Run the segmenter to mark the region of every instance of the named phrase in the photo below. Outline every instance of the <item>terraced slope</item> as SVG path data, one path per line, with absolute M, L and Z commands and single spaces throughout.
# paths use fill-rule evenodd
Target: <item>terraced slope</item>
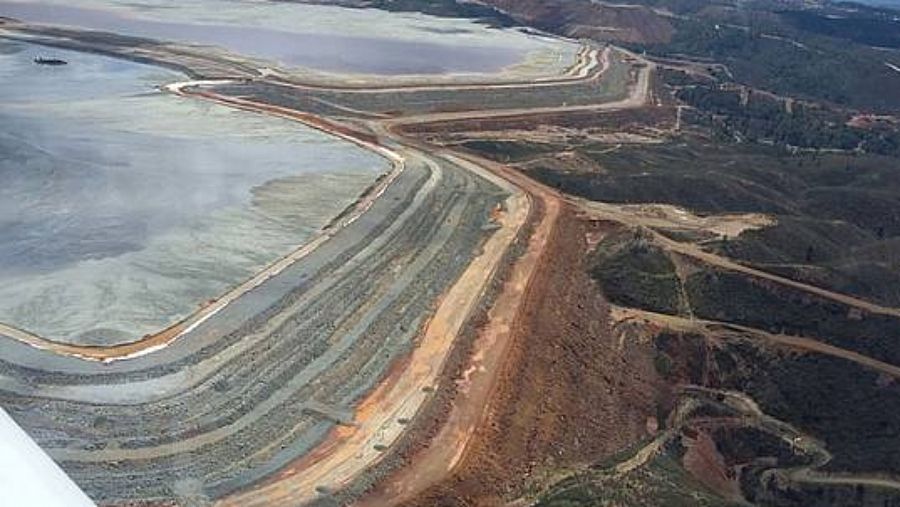
M 447 163 L 435 168 L 420 161 L 412 164 L 365 215 L 303 261 L 283 272 L 164 350 L 137 359 L 107 365 L 51 355 L 8 340 L 2 341 L 2 403 L 95 500 L 107 501 L 161 498 L 182 494 L 186 484 L 207 496 L 219 496 L 267 475 L 306 451 L 336 423 L 346 420 L 355 402 L 379 380 L 396 357 L 408 352 L 436 300 L 459 273 L 488 232 L 489 211 L 504 197 L 495 186 Z

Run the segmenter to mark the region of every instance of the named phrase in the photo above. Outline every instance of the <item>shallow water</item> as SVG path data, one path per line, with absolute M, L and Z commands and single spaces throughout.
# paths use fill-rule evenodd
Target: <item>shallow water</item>
M 0 2 L 0 14 L 31 22 L 67 25 L 136 36 L 217 46 L 236 53 L 274 61 L 280 64 L 333 72 L 392 75 L 406 74 L 483 73 L 495 72 L 521 61 L 534 53 L 557 51 L 562 54 L 572 50 L 562 43 L 526 35 L 514 30 L 490 30 L 469 20 L 457 20 L 322 6 L 240 0 L 197 0 L 164 4 L 154 0 L 139 4 L 111 1 L 99 3 L 89 0 L 62 3 L 50 2 Z
M 56 339 L 84 343 L 109 343 L 131 340 L 159 329 L 191 313 L 202 302 L 216 297 L 271 262 L 293 250 L 348 205 L 387 167 L 386 161 L 366 151 L 291 122 L 162 94 L 154 87 L 183 77 L 173 72 L 98 56 L 53 50 L 71 64 L 61 67 L 37 66 L 31 60 L 47 49 L 23 44 L 0 42 L 0 321 Z

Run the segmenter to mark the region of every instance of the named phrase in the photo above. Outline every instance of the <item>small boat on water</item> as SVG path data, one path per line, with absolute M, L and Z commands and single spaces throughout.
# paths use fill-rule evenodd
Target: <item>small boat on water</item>
M 34 57 L 34 63 L 41 65 L 58 66 L 67 65 L 68 63 L 67 61 L 60 59 L 56 58 Z

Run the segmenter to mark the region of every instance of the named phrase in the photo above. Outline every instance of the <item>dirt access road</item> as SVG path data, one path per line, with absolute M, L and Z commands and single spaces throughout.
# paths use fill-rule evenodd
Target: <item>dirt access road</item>
M 612 307 L 611 314 L 617 325 L 634 323 L 655 324 L 661 327 L 674 330 L 699 333 L 719 339 L 751 337 L 796 350 L 831 356 L 847 360 L 900 380 L 900 366 L 896 366 L 853 351 L 831 345 L 819 338 L 814 338 L 772 333 L 752 327 L 717 321 L 693 318 L 693 319 L 632 308 L 620 307 Z
M 661 211 L 672 207 L 660 206 L 635 206 L 598 203 L 576 198 L 568 198 L 570 202 L 582 209 L 586 216 L 596 220 L 605 220 L 633 227 L 642 227 L 652 235 L 653 241 L 666 250 L 694 259 L 723 270 L 738 272 L 749 276 L 766 280 L 870 313 L 900 317 L 900 308 L 888 307 L 858 298 L 797 281 L 744 265 L 719 255 L 705 251 L 698 245 L 674 240 L 656 231 L 654 227 L 671 227 L 677 229 L 685 229 L 688 216 L 681 217 L 674 213 L 667 215 L 659 213 L 648 215 L 646 209 Z M 708 218 L 705 223 L 688 224 L 691 228 L 700 229 L 719 234 L 726 232 L 740 232 L 749 228 L 757 228 L 767 225 L 766 220 L 758 215 L 749 214 L 743 217 L 739 215 L 724 216 Z

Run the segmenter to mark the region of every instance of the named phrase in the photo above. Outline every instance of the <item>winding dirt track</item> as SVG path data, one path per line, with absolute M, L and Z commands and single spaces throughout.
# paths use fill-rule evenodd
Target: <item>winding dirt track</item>
M 651 221 L 639 214 L 625 211 L 623 206 L 606 205 L 602 203 L 593 203 L 580 199 L 568 199 L 583 210 L 586 215 L 594 219 L 607 220 L 633 226 L 644 227 L 652 236 L 654 241 L 666 250 L 691 258 L 721 269 L 737 272 L 753 277 L 763 279 L 811 294 L 874 314 L 886 315 L 900 317 L 900 308 L 882 306 L 872 302 L 787 278 L 744 265 L 719 255 L 705 251 L 695 244 L 676 241 L 667 237 L 653 229 L 666 223 L 660 216 Z M 668 225 L 679 228 L 682 224 L 672 220 Z
M 659 453 L 667 443 L 680 434 L 685 426 L 693 424 L 705 426 L 734 425 L 754 427 L 778 437 L 787 444 L 800 450 L 800 454 L 810 457 L 810 464 L 782 469 L 769 469 L 764 471 L 760 482 L 765 482 L 773 475 L 781 476 L 780 480 L 799 483 L 852 486 L 869 486 L 888 489 L 900 490 L 900 480 L 887 476 L 822 472 L 818 471 L 834 458 L 822 442 L 790 425 L 765 413 L 754 400 L 745 393 L 688 384 L 679 388 L 683 397 L 678 405 L 672 418 L 672 426 L 660 434 L 628 459 L 616 465 L 615 470 L 617 475 L 625 474 L 645 464 Z M 725 405 L 741 414 L 740 418 L 709 418 L 701 423 L 702 418 L 692 417 L 691 413 L 696 406 L 696 400 L 704 399 Z
M 752 327 L 711 320 L 687 318 L 632 308 L 613 307 L 611 313 L 615 322 L 620 324 L 634 321 L 654 323 L 670 329 L 714 334 L 718 338 L 726 338 L 735 334 L 739 337 L 754 337 L 792 349 L 826 355 L 847 360 L 894 378 L 900 379 L 900 366 L 893 365 L 853 351 L 827 344 L 819 338 L 814 338 L 772 333 Z

